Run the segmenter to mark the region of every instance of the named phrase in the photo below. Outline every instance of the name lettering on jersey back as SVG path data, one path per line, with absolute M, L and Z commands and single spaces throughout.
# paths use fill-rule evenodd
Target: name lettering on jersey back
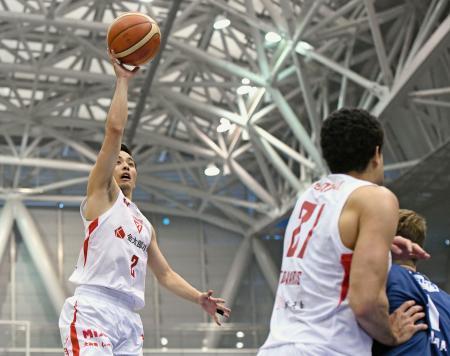
M 299 311 L 305 308 L 304 304 L 302 300 L 286 300 L 283 296 L 279 295 L 278 295 L 276 299 L 275 306 L 276 309 L 289 309 L 295 311 Z
M 326 192 L 332 190 L 334 190 L 338 191 L 344 182 L 342 181 L 343 182 L 333 183 L 328 183 L 330 182 L 322 183 L 318 182 L 313 185 L 313 189 L 314 189 L 321 192 Z
M 441 339 L 435 335 L 434 331 L 431 331 L 431 335 L 430 340 L 431 344 L 434 344 L 439 351 L 447 351 L 447 346 L 446 341 Z
M 423 275 L 417 274 L 413 274 L 413 275 L 416 280 L 420 285 L 422 288 L 423 289 L 429 292 L 439 292 L 439 288 L 433 283 L 422 276 Z
M 302 274 L 302 271 L 281 271 L 280 280 L 279 284 L 284 285 L 300 285 L 300 278 Z

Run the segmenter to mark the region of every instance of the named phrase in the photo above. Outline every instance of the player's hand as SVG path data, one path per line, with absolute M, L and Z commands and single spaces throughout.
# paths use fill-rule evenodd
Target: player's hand
M 231 310 L 223 305 L 225 302 L 225 300 L 218 298 L 212 298 L 213 291 L 209 290 L 208 292 L 202 293 L 200 294 L 198 302 L 205 311 L 213 318 L 217 325 L 221 325 L 221 324 L 218 318 L 217 313 L 222 315 L 227 318 L 230 316 Z
M 392 332 L 395 338 L 394 345 L 398 345 L 408 341 L 417 331 L 425 330 L 429 327 L 424 323 L 415 323 L 426 316 L 421 305 L 415 305 L 415 301 L 406 301 L 389 316 L 389 320 L 391 327 Z
M 114 53 L 112 50 L 108 50 L 108 54 L 111 62 L 114 68 L 115 73 L 117 78 L 124 78 L 129 79 L 135 76 L 135 74 L 139 71 L 140 67 L 135 67 L 131 70 L 126 68 L 118 59 L 114 57 Z
M 392 243 L 391 247 L 391 251 L 393 259 L 401 260 L 405 260 L 413 258 L 423 260 L 429 259 L 431 256 L 422 248 L 418 244 L 411 241 L 401 236 L 395 236 Z

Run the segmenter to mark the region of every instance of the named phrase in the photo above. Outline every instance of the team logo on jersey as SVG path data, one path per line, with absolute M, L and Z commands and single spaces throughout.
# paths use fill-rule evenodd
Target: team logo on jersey
M 121 239 L 125 238 L 126 234 L 123 228 L 121 226 L 115 229 L 115 235 L 117 238 L 121 238 Z
M 141 233 L 143 225 L 143 220 L 140 219 L 134 216 L 133 215 L 133 219 L 138 231 L 140 232 L 138 233 Z
M 123 198 L 124 205 L 125 204 L 128 208 L 130 206 L 130 202 L 125 198 Z

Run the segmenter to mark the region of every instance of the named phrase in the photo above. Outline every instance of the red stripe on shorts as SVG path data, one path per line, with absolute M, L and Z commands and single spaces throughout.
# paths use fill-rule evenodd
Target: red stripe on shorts
M 72 346 L 72 350 L 73 356 L 79 356 L 80 349 L 77 334 L 75 325 L 76 321 L 77 307 L 77 303 L 75 303 L 73 320 L 70 326 L 70 337 Z
M 88 229 L 88 235 L 84 242 L 83 246 L 84 256 L 84 265 L 85 265 L 87 260 L 87 256 L 89 244 L 89 240 L 92 233 L 97 227 L 98 225 L 98 218 L 97 218 L 90 223 Z

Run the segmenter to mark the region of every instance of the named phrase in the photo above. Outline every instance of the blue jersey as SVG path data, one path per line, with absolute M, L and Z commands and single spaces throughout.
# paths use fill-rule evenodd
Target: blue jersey
M 387 347 L 374 342 L 373 355 L 387 355 L 391 356 L 398 355 L 419 356 L 438 355 L 440 356 L 449 355 L 450 327 L 450 295 L 440 289 L 425 276 L 418 272 L 414 272 L 398 265 L 393 265 L 388 275 L 387 288 L 387 294 L 390 306 L 390 313 L 394 312 L 398 307 L 406 301 L 413 300 L 419 305 L 423 306 L 426 314 L 426 322 L 428 326 L 428 330 L 416 332 L 410 340 L 403 344 L 395 347 Z

